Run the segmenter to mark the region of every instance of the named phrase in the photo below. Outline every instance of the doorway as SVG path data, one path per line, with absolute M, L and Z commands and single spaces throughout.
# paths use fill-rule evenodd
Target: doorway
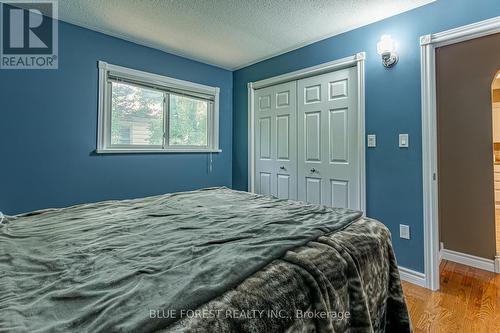
M 479 234 L 484 235 L 486 240 L 484 244 L 480 241 L 474 243 L 479 245 L 481 254 L 488 256 L 474 262 L 486 265 L 490 270 L 498 269 L 498 257 L 495 257 L 496 250 L 495 239 L 495 212 L 493 186 L 493 172 L 491 148 L 492 144 L 491 95 L 491 82 L 496 71 L 500 66 L 498 57 L 500 45 L 498 41 L 491 43 L 489 52 L 483 53 L 478 48 L 490 38 L 500 38 L 500 17 L 491 19 L 434 34 L 421 37 L 422 72 L 422 137 L 424 224 L 424 254 L 426 287 L 433 290 L 439 289 L 439 264 L 441 257 L 439 223 L 443 211 L 442 192 L 440 180 L 442 168 L 438 164 L 440 154 L 447 148 L 438 147 L 439 128 L 438 105 L 454 105 L 456 109 L 468 107 L 470 111 L 480 110 L 481 122 L 474 118 L 470 122 L 476 130 L 481 127 L 483 131 L 476 132 L 480 140 L 471 140 L 488 143 L 477 148 L 481 156 L 482 174 L 469 170 L 459 174 L 460 178 L 454 183 L 457 187 L 456 193 L 459 198 L 461 193 L 473 201 L 448 206 L 446 214 L 453 214 L 462 220 L 457 230 L 464 235 L 465 244 L 470 244 L 472 239 L 480 239 Z M 448 80 L 449 84 L 444 87 L 455 89 L 457 98 L 444 103 L 440 95 L 443 86 L 438 86 L 438 70 L 453 57 L 447 57 L 446 62 L 438 62 L 436 50 L 450 50 L 456 47 L 460 49 L 459 55 L 463 57 L 454 71 L 457 75 L 466 73 L 470 78 L 467 82 L 462 79 Z M 473 217 L 468 224 L 464 222 L 464 216 L 455 213 L 454 209 L 462 210 L 468 207 L 472 207 L 486 216 L 484 220 L 469 213 L 468 217 Z M 472 98 L 462 100 L 460 104 L 457 100 L 474 92 L 477 88 L 481 89 L 479 103 L 471 105 Z M 471 155 L 457 149 L 456 157 L 469 158 L 469 162 L 475 158 L 475 153 Z M 456 132 L 457 141 L 464 142 L 465 132 Z M 480 195 L 485 198 L 485 203 L 477 201 L 471 193 Z M 462 255 L 462 259 L 476 259 L 480 256 Z M 490 66 L 486 72 L 477 73 L 480 67 Z M 469 179 L 477 175 L 481 180 L 475 183 Z M 484 223 L 483 227 L 474 228 L 477 221 Z M 457 246 L 458 242 L 453 241 L 451 247 Z M 466 142 L 466 146 L 472 146 L 470 142 Z M 463 113 L 466 119 L 470 114 Z M 488 232 L 478 232 L 483 229 Z M 460 116 L 456 119 L 464 120 Z M 454 147 L 461 147 L 458 143 Z
M 439 205 L 438 209 L 441 258 L 482 269 L 493 270 L 493 262 L 496 252 L 495 221 L 493 146 L 493 132 L 491 106 L 491 84 L 500 65 L 500 33 L 437 48 L 436 53 L 437 120 L 438 166 L 438 195 Z M 481 56 L 482 62 L 471 62 L 474 56 Z M 489 261 L 490 267 L 484 265 Z
M 493 151 L 494 173 L 494 188 L 495 210 L 495 218 L 496 252 L 498 256 L 500 253 L 500 69 L 496 74 L 491 86 L 492 106 L 493 132 Z

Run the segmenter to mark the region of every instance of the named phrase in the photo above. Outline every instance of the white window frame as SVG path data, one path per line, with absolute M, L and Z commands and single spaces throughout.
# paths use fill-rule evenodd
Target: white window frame
M 121 153 L 213 153 L 222 152 L 219 148 L 219 99 L 220 89 L 217 87 L 213 87 L 132 69 L 107 63 L 103 61 L 98 61 L 99 77 L 98 131 L 97 134 L 97 147 L 96 151 L 98 154 Z M 146 86 L 153 86 L 163 91 L 166 97 L 169 93 L 178 94 L 183 92 L 195 96 L 206 96 L 211 98 L 212 102 L 209 103 L 207 122 L 207 146 L 168 145 L 169 116 L 167 110 L 164 110 L 165 132 L 164 144 L 160 146 L 122 145 L 111 145 L 111 85 L 110 76 L 143 84 Z M 163 104 L 168 104 L 168 101 Z

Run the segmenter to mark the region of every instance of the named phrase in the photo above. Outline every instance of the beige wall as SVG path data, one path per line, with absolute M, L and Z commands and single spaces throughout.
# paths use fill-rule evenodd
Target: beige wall
M 443 47 L 436 50 L 438 121 L 438 166 L 440 237 L 446 249 L 452 250 L 493 260 L 495 253 L 495 221 L 493 181 L 492 109 L 492 94 L 491 85 L 496 73 L 500 68 L 500 33 L 466 42 Z

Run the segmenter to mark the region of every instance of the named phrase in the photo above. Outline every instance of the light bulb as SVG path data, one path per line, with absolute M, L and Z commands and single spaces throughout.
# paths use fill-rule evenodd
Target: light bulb
M 380 40 L 377 44 L 377 50 L 379 55 L 381 55 L 385 53 L 392 53 L 396 51 L 396 42 L 392 39 L 390 35 L 383 35 Z

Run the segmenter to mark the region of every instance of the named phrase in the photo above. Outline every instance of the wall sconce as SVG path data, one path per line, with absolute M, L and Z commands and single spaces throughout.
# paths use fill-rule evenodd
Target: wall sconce
M 398 61 L 398 56 L 396 52 L 397 44 L 391 37 L 390 35 L 382 35 L 380 40 L 377 44 L 377 50 L 379 55 L 381 55 L 383 64 L 385 68 L 390 68 L 395 65 Z

